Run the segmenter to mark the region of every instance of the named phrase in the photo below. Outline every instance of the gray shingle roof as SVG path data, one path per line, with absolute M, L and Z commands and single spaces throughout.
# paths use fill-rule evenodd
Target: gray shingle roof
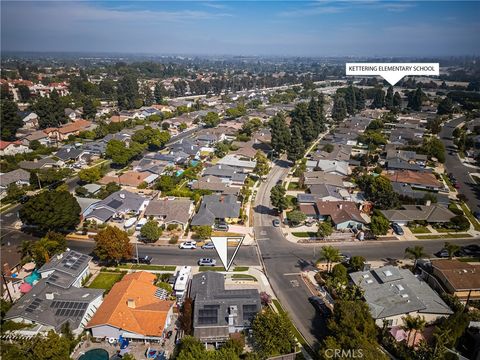
M 42 266 L 39 270 L 40 273 L 53 270 L 57 270 L 61 272 L 65 273 L 71 276 L 76 277 L 80 275 L 85 269 L 88 265 L 92 258 L 92 257 L 78 252 L 73 250 L 69 250 L 59 255 L 55 256 L 47 263 Z
M 440 297 L 422 280 L 406 269 L 401 269 L 391 266 L 386 266 L 372 270 L 355 272 L 350 274 L 352 281 L 364 290 L 364 296 L 365 300 L 369 306 L 374 319 L 380 319 L 392 316 L 413 312 L 439 314 L 447 315 L 453 313 L 450 309 Z
M 138 212 L 146 200 L 143 196 L 124 190 L 120 190 L 110 195 L 103 200 L 95 204 L 88 213 L 84 214 L 85 218 L 89 218 L 94 217 L 104 222 L 106 221 L 116 213 L 132 211 Z
M 30 173 L 25 170 L 21 169 L 17 169 L 6 173 L 0 174 L 0 185 L 5 187 L 9 185 L 18 181 L 23 181 L 28 182 L 30 178 Z
M 164 222 L 174 222 L 183 224 L 187 224 L 190 217 L 190 210 L 193 202 L 191 200 L 181 199 L 168 200 L 167 198 L 162 200 L 154 200 L 150 201 L 145 211 L 145 216 L 155 216 L 164 218 Z
M 403 205 L 402 208 L 404 209 L 394 210 L 381 210 L 382 214 L 390 221 L 413 221 L 418 220 L 430 222 L 437 222 L 437 223 L 450 221 L 455 215 L 449 210 L 445 207 L 438 205 Z
M 207 195 L 203 197 L 202 202 L 198 211 L 192 219 L 191 225 L 214 225 L 215 219 L 238 218 L 240 211 L 240 202 L 238 202 L 237 197 L 233 195 Z

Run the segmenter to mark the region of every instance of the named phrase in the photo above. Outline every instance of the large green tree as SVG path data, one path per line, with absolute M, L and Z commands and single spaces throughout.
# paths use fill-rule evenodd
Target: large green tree
M 282 113 L 279 113 L 273 117 L 270 122 L 271 136 L 271 144 L 273 149 L 279 154 L 283 153 L 283 152 L 288 150 L 290 143 L 290 131 L 285 121 L 285 119 Z
M 390 222 L 384 216 L 380 215 L 373 215 L 371 219 L 370 228 L 373 234 L 378 236 L 379 235 L 386 235 L 388 231 L 390 226 Z
M 138 82 L 136 76 L 131 74 L 127 74 L 121 78 L 118 82 L 117 89 L 117 94 L 118 106 L 122 109 L 132 109 L 140 107 L 142 105 L 142 101 L 139 92 Z
M 291 161 L 296 161 L 300 159 L 304 156 L 305 150 L 305 146 L 300 127 L 298 126 L 293 126 L 291 130 L 291 135 L 289 147 L 287 149 L 287 158 Z
M 115 261 L 117 262 L 123 259 L 129 259 L 132 255 L 132 246 L 129 239 L 128 234 L 117 227 L 113 226 L 108 226 L 99 232 L 94 238 L 95 244 L 94 253 L 101 261 Z
M 295 338 L 291 324 L 287 314 L 283 312 L 279 313 L 276 313 L 268 307 L 261 312 L 257 314 L 253 321 L 252 327 L 254 350 L 259 354 L 261 358 L 267 358 L 283 354 L 287 354 L 293 352 L 296 344 Z
M 420 111 L 422 107 L 423 101 L 423 100 L 426 96 L 420 87 L 418 87 L 415 92 L 410 92 L 408 96 L 408 104 L 407 106 L 413 110 L 418 111 Z
M 68 191 L 44 191 L 30 198 L 22 207 L 19 211 L 20 218 L 24 224 L 36 226 L 40 231 L 59 230 L 72 230 L 80 221 L 80 217 L 81 209 L 76 199 Z
M 210 128 L 216 127 L 220 123 L 220 119 L 218 113 L 214 112 L 208 112 L 204 118 L 205 127 Z
M 266 176 L 269 172 L 270 169 L 268 160 L 265 155 L 261 152 L 257 150 L 257 154 L 255 155 L 256 165 L 253 171 L 257 176 L 261 177 Z
M 399 204 L 398 195 L 394 191 L 391 183 L 389 179 L 383 176 L 379 176 L 375 177 L 370 175 L 365 175 L 358 180 L 359 185 L 364 193 L 367 200 L 372 201 L 377 208 L 382 209 L 388 209 L 395 208 Z
M 327 265 L 327 272 L 330 272 L 331 270 L 332 263 L 337 262 L 341 260 L 340 251 L 336 248 L 332 246 L 322 246 L 320 258 L 317 261 L 317 263 L 324 261 L 326 261 Z
M 163 147 L 170 139 L 170 135 L 168 131 L 161 131 L 145 125 L 144 129 L 137 130 L 132 136 L 132 140 L 141 144 L 144 144 L 148 146 L 150 150 L 157 150 Z
M 93 99 L 90 97 L 86 97 L 83 103 L 83 116 L 85 119 L 94 120 L 97 112 Z
M 87 169 L 82 169 L 78 174 L 79 178 L 84 182 L 88 183 L 92 183 L 100 179 L 102 175 L 102 174 L 101 170 L 99 166 L 94 166 L 96 167 L 85 168 Z
M 11 141 L 15 140 L 15 135 L 18 129 L 22 127 L 23 123 L 21 118 L 18 114 L 18 109 L 17 104 L 10 100 L 3 100 L 3 98 L 0 102 L 1 110 L 0 108 L 1 118 L 1 132 L 0 132 L 2 140 Z
M 271 193 L 270 198 L 272 204 L 280 213 L 288 207 L 288 202 L 286 196 L 286 191 L 285 189 L 282 185 L 278 184 L 271 189 Z
M 141 236 L 148 242 L 153 242 L 157 241 L 162 234 L 163 232 L 157 221 L 154 221 L 150 220 L 144 225 L 142 227 L 140 231 Z
M 331 113 L 332 119 L 336 122 L 340 122 L 344 120 L 346 118 L 347 114 L 347 109 L 346 102 L 344 96 L 337 94 L 334 99 L 334 104 L 332 110 L 332 115 Z

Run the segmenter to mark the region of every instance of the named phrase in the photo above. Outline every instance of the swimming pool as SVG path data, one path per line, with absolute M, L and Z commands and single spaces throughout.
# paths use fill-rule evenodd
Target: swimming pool
M 103 349 L 91 349 L 93 350 L 88 350 L 85 354 L 80 357 L 79 360 L 107 360 L 109 359 L 109 355 L 107 351 Z
M 176 171 L 176 177 L 178 177 L 182 175 L 184 171 L 185 170 L 180 170 L 182 169 Z
M 41 276 L 37 270 L 35 269 L 32 273 L 24 278 L 24 282 L 29 283 L 27 284 L 33 285 L 35 281 L 38 281 L 41 277 Z

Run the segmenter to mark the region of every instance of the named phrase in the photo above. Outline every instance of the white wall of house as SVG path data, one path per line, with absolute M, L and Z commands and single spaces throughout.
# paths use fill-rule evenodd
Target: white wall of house
M 390 327 L 395 326 L 402 326 L 403 324 L 403 320 L 402 318 L 409 314 L 410 315 L 414 317 L 419 316 L 424 317 L 427 323 L 431 323 L 440 318 L 445 317 L 447 316 L 443 314 L 425 313 L 415 312 L 411 312 L 409 313 L 401 314 L 389 317 L 378 319 L 375 320 L 376 325 L 380 327 L 383 327 L 384 321 L 385 319 L 388 323 L 389 328 Z

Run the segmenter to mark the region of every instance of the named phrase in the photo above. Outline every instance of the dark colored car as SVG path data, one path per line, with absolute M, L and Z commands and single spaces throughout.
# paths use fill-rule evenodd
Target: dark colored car
M 392 226 L 392 228 L 395 233 L 396 234 L 402 236 L 400 235 L 404 235 L 404 232 L 402 228 L 399 224 L 395 223 L 392 223 L 391 228 Z
M 474 211 L 473 214 L 474 217 L 478 220 L 480 220 L 480 212 L 478 211 Z
M 474 244 L 470 244 L 472 245 L 463 246 L 460 251 L 460 255 L 462 256 L 475 257 L 480 257 L 480 245 Z
M 27 202 L 30 198 L 30 196 L 26 195 L 25 195 L 23 196 L 19 199 L 19 201 L 22 205 L 23 204 Z
M 331 311 L 329 307 L 325 304 L 324 300 L 318 296 L 312 296 L 308 298 L 309 302 L 314 306 L 316 310 L 320 312 L 323 316 L 327 316 L 331 315 Z

